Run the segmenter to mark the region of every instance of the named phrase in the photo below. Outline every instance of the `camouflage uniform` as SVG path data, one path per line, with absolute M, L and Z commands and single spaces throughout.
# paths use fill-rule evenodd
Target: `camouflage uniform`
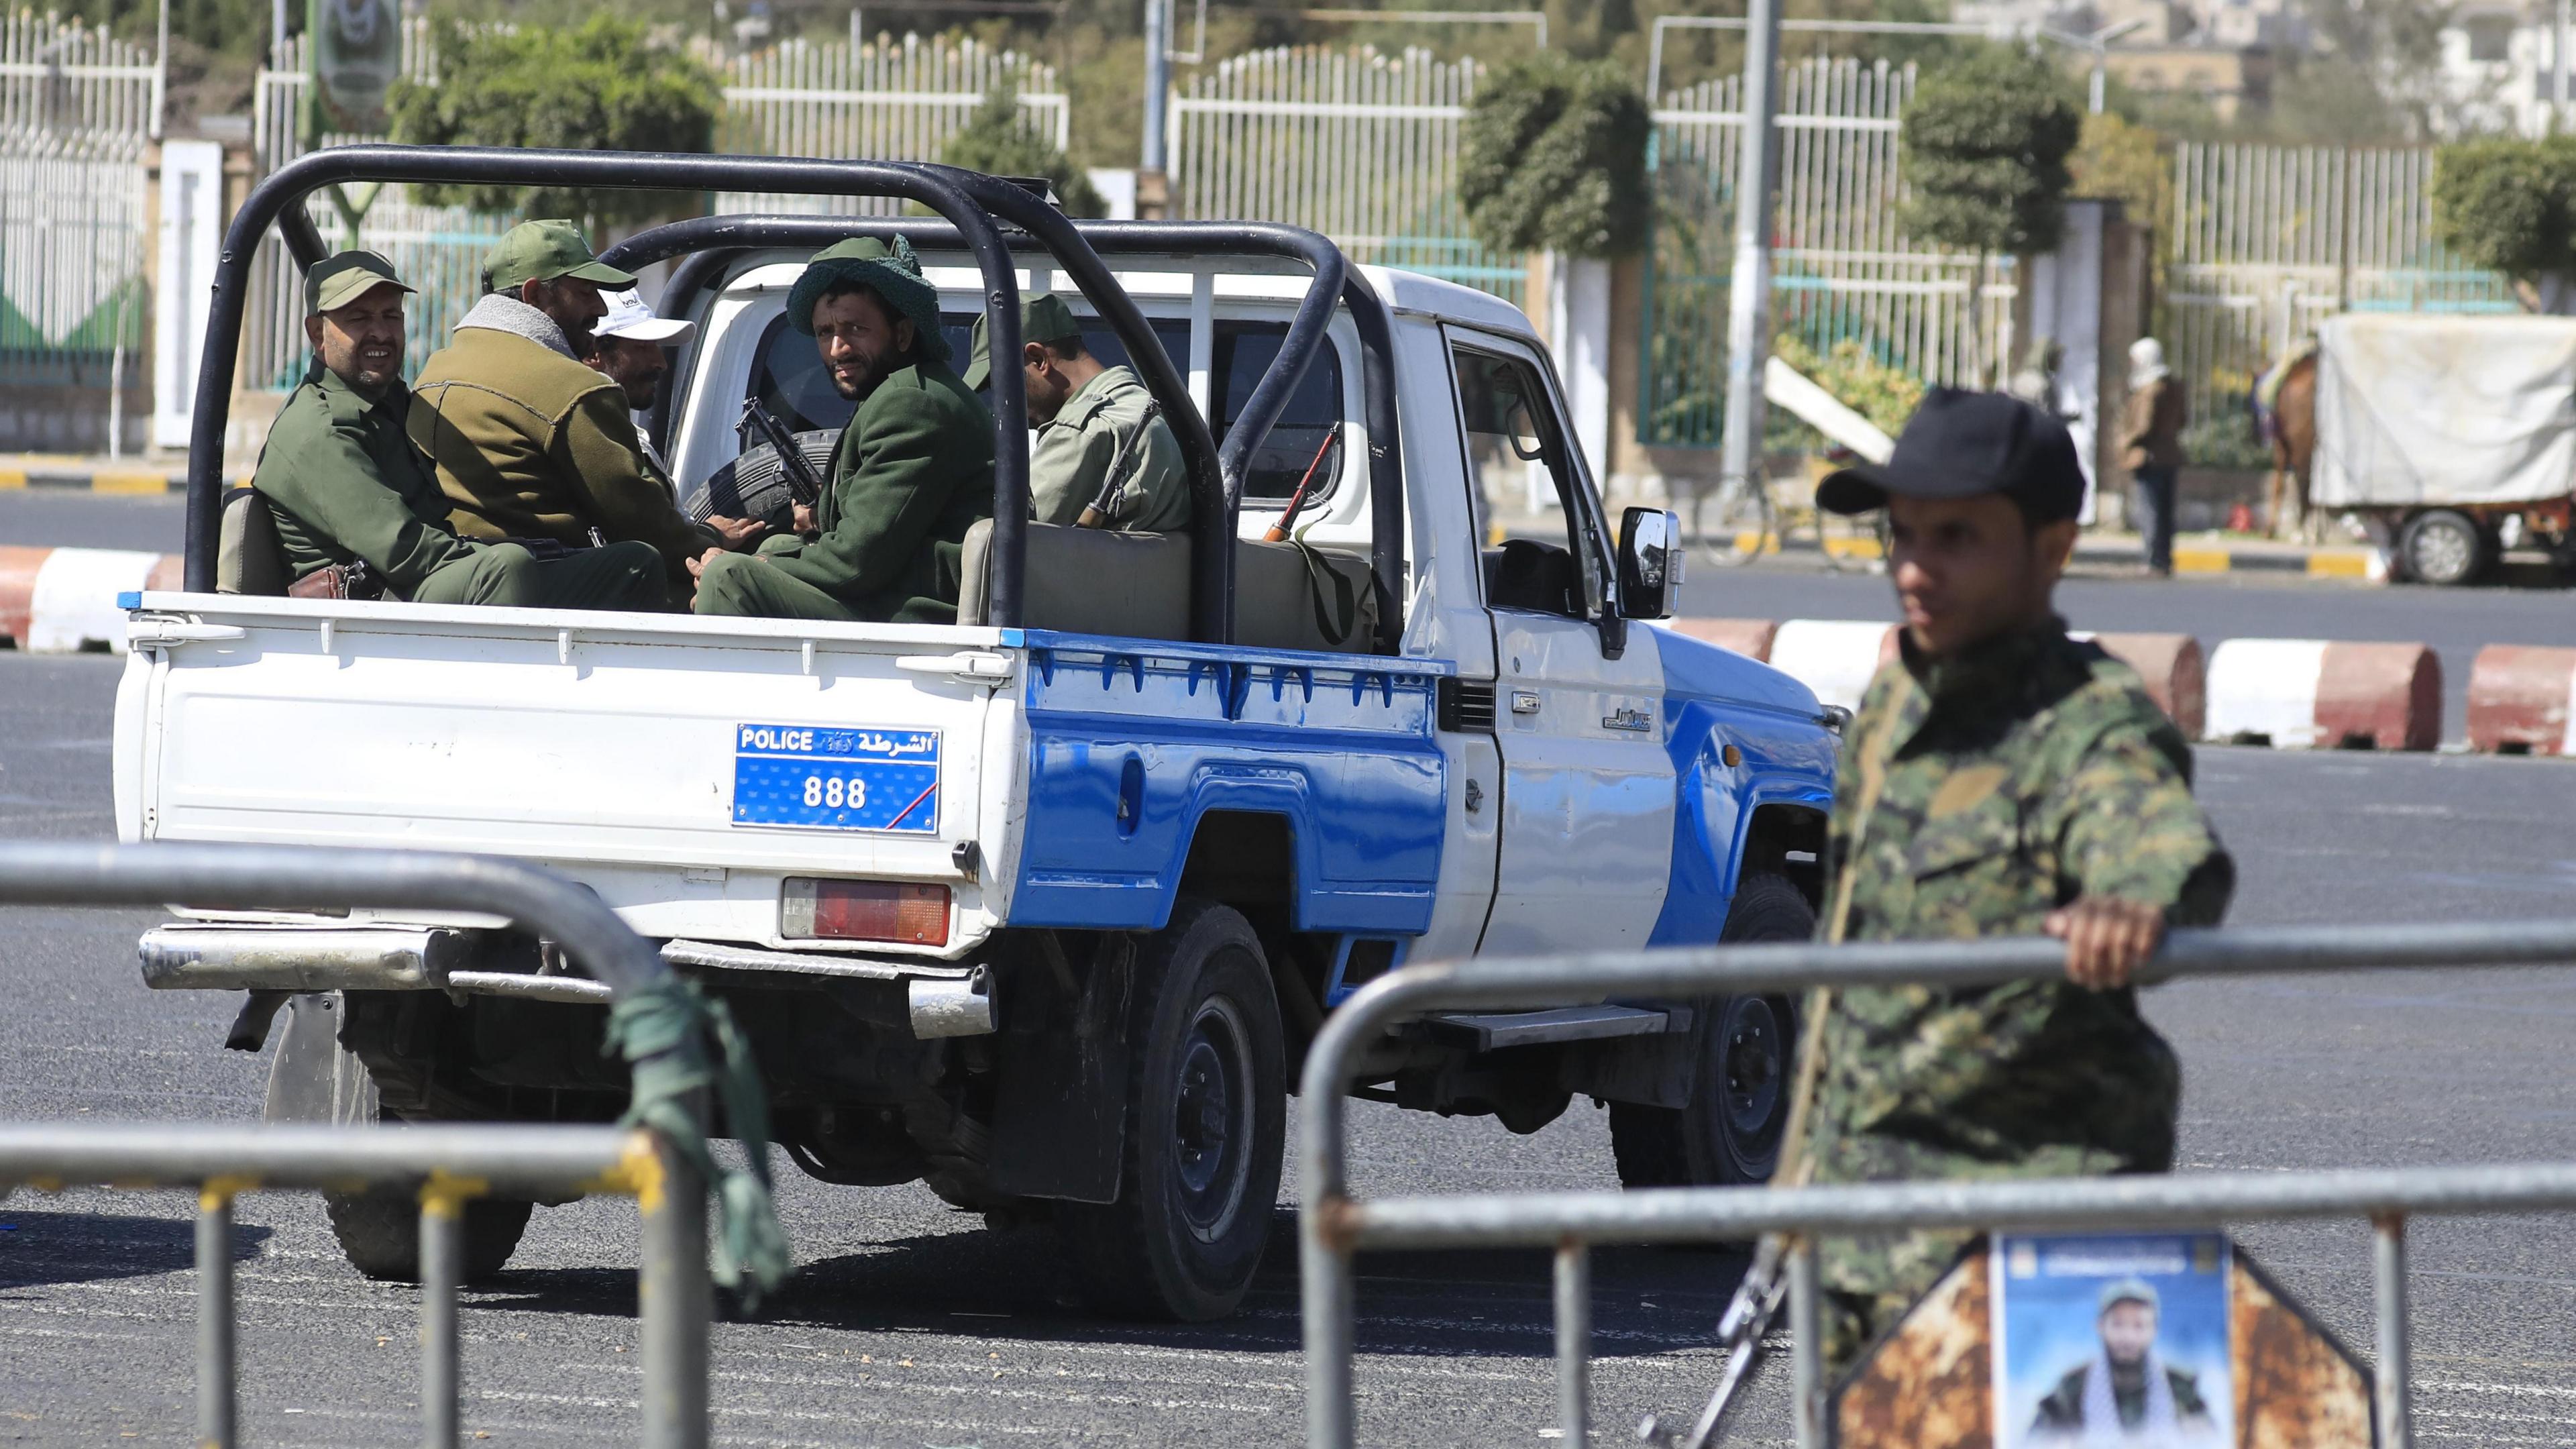
M 2039 935 L 2047 913 L 2086 895 L 2164 905 L 2169 924 L 2215 924 L 2232 893 L 2233 866 L 2190 793 L 2190 749 L 2129 669 L 2055 621 L 1985 642 L 1948 661 L 1927 662 L 1911 651 L 1878 673 L 1846 735 L 1830 848 L 1836 872 L 1852 871 L 1843 939 L 1884 941 Z M 1893 987 L 1837 992 L 1827 1015 L 1809 1154 L 1813 1182 L 2040 1177 L 2169 1170 L 2181 1078 L 2173 1053 L 2140 1016 L 2132 989 L 2096 992 L 2061 979 L 1982 988 Z M 1945 1271 L 1969 1235 L 1949 1233 L 1825 1240 L 1820 1246 L 1829 1364 L 1839 1373 Z M 1862 810 L 1870 777 L 1878 777 L 1875 807 Z

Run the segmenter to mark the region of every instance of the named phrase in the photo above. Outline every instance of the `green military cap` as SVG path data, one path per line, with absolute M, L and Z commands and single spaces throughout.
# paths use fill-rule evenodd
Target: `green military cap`
M 824 295 L 841 286 L 859 286 L 872 291 L 916 326 L 918 345 L 926 356 L 944 364 L 951 360 L 951 348 L 942 330 L 937 289 L 924 278 L 916 255 L 906 239 L 897 236 L 891 245 L 872 237 L 851 238 L 816 252 L 792 288 L 785 309 L 792 327 L 808 335 L 814 334 L 813 311 Z
M 2136 1302 L 2160 1313 L 2160 1296 L 2155 1288 L 2141 1278 L 2132 1276 L 2117 1280 L 2105 1286 L 2099 1294 L 2098 1312 L 2106 1314 L 2111 1307 L 2124 1302 Z
M 579 229 L 570 220 L 538 220 L 520 223 L 496 242 L 483 258 L 482 277 L 487 292 L 514 292 L 526 281 L 546 281 L 571 276 L 616 289 L 635 286 L 636 276 L 598 262 Z
M 390 261 L 374 251 L 354 249 L 341 251 L 308 269 L 303 283 L 308 316 L 326 313 L 350 304 L 378 286 L 391 285 L 406 293 L 418 290 L 402 282 Z
M 1042 292 L 1024 298 L 1021 307 L 1021 339 L 1024 344 L 1031 342 L 1048 343 L 1081 338 L 1082 331 L 1076 318 L 1065 302 L 1050 292 Z M 988 379 L 990 370 L 985 315 L 979 313 L 974 324 L 971 359 L 963 378 L 969 388 L 981 388 Z

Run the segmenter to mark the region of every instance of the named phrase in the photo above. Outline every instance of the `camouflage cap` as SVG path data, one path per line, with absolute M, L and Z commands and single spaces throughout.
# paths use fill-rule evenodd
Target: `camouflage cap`
M 2160 1311 L 2160 1296 L 2154 1287 L 2141 1278 L 2130 1276 L 2110 1282 L 2100 1292 L 2097 1312 L 2106 1313 L 2118 1303 L 2131 1302 L 2142 1304 L 2153 1311 Z
M 573 277 L 611 288 L 633 287 L 637 279 L 631 274 L 598 262 L 581 232 L 572 221 L 558 219 L 523 222 L 504 235 L 487 252 L 482 263 L 482 277 L 486 292 L 515 292 L 524 282 Z
M 1065 302 L 1051 292 L 1042 292 L 1024 298 L 1021 307 L 1021 342 L 1052 343 L 1081 337 L 1082 331 L 1076 318 Z M 978 312 L 973 328 L 970 363 L 962 378 L 970 389 L 981 389 L 989 379 L 990 367 L 986 315 Z
M 401 281 L 391 262 L 380 254 L 369 250 L 351 249 L 340 252 L 314 265 L 305 273 L 304 292 L 307 315 L 320 315 L 350 304 L 379 286 L 391 285 L 406 293 L 418 290 Z

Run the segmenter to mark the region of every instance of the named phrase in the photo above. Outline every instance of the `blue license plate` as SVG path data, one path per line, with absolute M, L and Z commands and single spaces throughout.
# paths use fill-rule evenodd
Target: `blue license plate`
M 732 816 L 734 824 L 925 834 L 937 832 L 940 736 L 937 731 L 857 729 L 798 725 L 745 724 L 738 726 Z

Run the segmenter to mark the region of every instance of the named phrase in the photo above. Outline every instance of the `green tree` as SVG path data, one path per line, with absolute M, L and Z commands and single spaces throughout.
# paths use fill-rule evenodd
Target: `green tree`
M 1988 260 L 1993 254 L 2024 255 L 2052 250 L 2062 235 L 2065 197 L 2073 180 L 2067 163 L 2079 140 L 2083 117 L 2072 102 L 2068 77 L 2034 53 L 1996 44 L 1922 80 L 1902 113 L 1901 161 L 1910 193 L 1905 219 L 1920 238 L 1975 253 L 1970 295 L 1981 298 Z M 1982 306 L 1971 309 L 1968 373 L 1972 382 L 1983 381 Z
M 438 75 L 434 85 L 398 81 L 389 99 L 395 140 L 414 144 L 706 153 L 711 148 L 721 101 L 717 80 L 707 67 L 670 44 L 655 43 L 640 22 L 599 14 L 577 26 L 504 29 L 444 22 L 437 35 Z M 465 204 L 480 209 L 580 218 L 588 229 L 649 220 L 698 205 L 695 194 L 587 187 L 417 186 L 414 193 L 432 204 Z
M 988 93 L 968 124 L 947 142 L 940 157 L 945 164 L 1004 177 L 1043 178 L 1050 183 L 1065 212 L 1075 217 L 1100 217 L 1108 208 L 1084 170 L 1035 127 L 1020 108 L 1016 87 L 1004 82 Z
M 2548 312 L 2575 311 L 2571 274 L 2576 274 L 2576 136 L 2558 135 L 2536 140 L 2489 137 L 2447 145 L 2436 152 L 2431 201 L 2440 239 L 2473 265 L 2506 274 L 2527 309 Z
M 1485 246 L 1504 253 L 1546 248 L 1581 257 L 1606 258 L 1635 252 L 1644 242 L 1651 210 L 1644 157 L 1652 123 L 1645 99 L 1615 61 L 1577 62 L 1552 53 L 1499 69 L 1477 88 L 1462 135 L 1458 192 L 1472 230 Z

